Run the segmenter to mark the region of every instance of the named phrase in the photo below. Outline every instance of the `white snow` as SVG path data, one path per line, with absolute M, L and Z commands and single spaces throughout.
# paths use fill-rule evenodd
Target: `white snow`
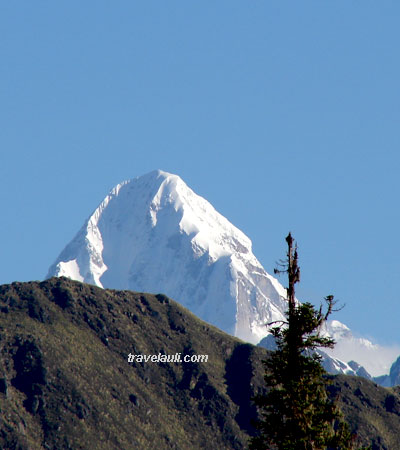
M 85 280 L 84 279 L 80 273 L 78 264 L 77 263 L 76 259 L 68 261 L 64 262 L 62 262 L 62 261 L 58 263 L 58 276 L 65 276 L 73 279 L 79 281 L 83 282 Z

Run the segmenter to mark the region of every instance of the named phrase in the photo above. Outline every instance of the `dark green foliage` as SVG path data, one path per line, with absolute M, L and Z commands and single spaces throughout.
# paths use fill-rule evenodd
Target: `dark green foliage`
M 327 313 L 323 313 L 321 308 L 317 311 L 311 303 L 296 304 L 294 286 L 300 279 L 297 250 L 289 233 L 287 239 L 288 251 L 285 269 L 289 279 L 287 321 L 279 326 L 273 327 L 271 331 L 276 341 L 277 348 L 265 362 L 265 381 L 269 389 L 266 395 L 256 397 L 255 402 L 261 411 L 262 419 L 257 425 L 260 434 L 251 441 L 250 449 L 313 450 L 331 448 L 345 450 L 353 448 L 353 441 L 347 425 L 342 419 L 342 415 L 332 400 L 328 398 L 326 388 L 327 382 L 326 373 L 321 364 L 321 357 L 315 352 L 319 348 L 333 347 L 335 341 L 320 334 L 320 328 L 331 312 L 334 304 L 333 296 L 329 296 L 325 299 L 327 303 Z
M 307 303 L 300 306 L 294 306 L 293 313 L 292 329 L 275 327 L 273 331 L 278 348 L 264 363 L 266 371 L 265 378 L 266 385 L 271 388 L 266 395 L 258 397 L 255 401 L 257 405 L 262 411 L 262 420 L 258 426 L 261 434 L 252 440 L 251 449 L 308 450 L 332 448 L 337 449 L 347 449 L 352 448 L 352 439 L 347 426 L 342 420 L 342 415 L 336 406 L 328 397 L 326 390 L 327 381 L 324 370 L 320 362 L 321 357 L 312 350 L 321 347 L 328 347 L 332 346 L 332 341 L 317 334 L 312 334 L 321 323 L 321 314 L 311 305 Z M 287 345 L 290 340 L 298 343 L 294 348 Z

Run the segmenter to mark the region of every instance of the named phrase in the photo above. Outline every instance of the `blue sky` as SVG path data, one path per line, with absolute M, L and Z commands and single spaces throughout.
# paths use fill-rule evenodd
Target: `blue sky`
M 177 174 L 252 239 L 254 253 L 270 273 L 285 251 L 284 237 L 290 229 L 299 243 L 302 282 L 298 290 L 299 298 L 317 303 L 326 295 L 333 294 L 347 306 L 335 316 L 355 331 L 386 344 L 400 343 L 398 328 L 400 301 L 398 285 L 400 270 L 399 213 L 400 29 L 400 6 L 399 2 L 353 1 L 202 1 L 130 1 L 2 2 L 0 6 L 0 204 L 0 283 L 43 279 L 51 263 L 114 184 L 158 168 Z

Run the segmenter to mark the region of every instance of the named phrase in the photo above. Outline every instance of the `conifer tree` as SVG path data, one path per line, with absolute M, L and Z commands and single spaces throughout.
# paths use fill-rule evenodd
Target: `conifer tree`
M 286 313 L 287 320 L 279 325 L 275 322 L 267 325 L 273 326 L 271 332 L 275 338 L 277 348 L 264 363 L 266 372 L 264 377 L 269 390 L 265 396 L 257 396 L 254 400 L 260 411 L 261 419 L 256 425 L 260 434 L 250 440 L 250 449 L 291 450 L 324 450 L 328 449 L 347 450 L 354 448 L 354 440 L 337 406 L 328 398 L 326 390 L 327 382 L 326 373 L 321 364 L 321 356 L 315 351 L 319 348 L 333 348 L 334 340 L 321 335 L 321 327 L 332 312 L 335 304 L 334 297 L 330 295 L 325 298 L 327 308 L 325 314 L 322 310 L 322 305 L 318 310 L 310 303 L 299 304 L 295 298 L 295 284 L 300 281 L 297 247 L 290 233 L 285 239 L 288 245 L 287 260 L 279 262 L 282 270 L 275 269 L 275 273 L 288 273 L 288 286 L 287 291 L 288 309 Z

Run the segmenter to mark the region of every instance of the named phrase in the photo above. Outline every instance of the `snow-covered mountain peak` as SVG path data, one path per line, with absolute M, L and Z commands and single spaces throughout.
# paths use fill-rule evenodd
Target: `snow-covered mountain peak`
M 258 342 L 266 333 L 265 323 L 283 319 L 286 292 L 276 279 L 267 274 L 252 252 L 251 240 L 224 217 L 206 200 L 193 192 L 179 176 L 158 170 L 116 186 L 89 217 L 79 232 L 50 268 L 47 276 L 64 276 L 105 287 L 164 293 L 179 301 L 203 319 L 232 334 L 254 343 Z
M 336 320 L 331 320 L 325 324 L 326 333 L 332 337 L 335 341 L 345 338 L 353 337 L 352 336 L 352 334 L 349 328 L 344 324 Z

